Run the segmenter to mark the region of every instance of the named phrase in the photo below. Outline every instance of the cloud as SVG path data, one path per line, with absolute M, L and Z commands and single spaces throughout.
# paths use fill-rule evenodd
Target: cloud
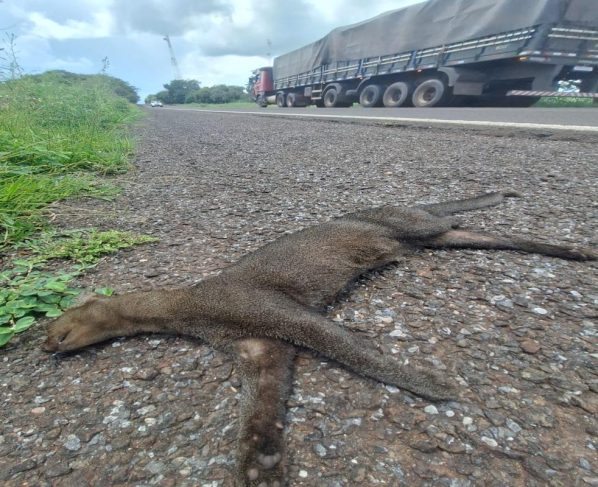
M 217 84 L 226 84 L 245 85 L 251 71 L 260 66 L 269 64 L 269 60 L 264 57 L 256 56 L 245 56 L 229 55 L 213 57 L 209 56 L 204 56 L 196 52 L 185 55 L 179 62 L 180 66 L 185 78 L 190 79 L 195 79 L 201 82 L 201 86 L 211 86 Z
M 216 84 L 244 84 L 251 71 L 257 67 L 269 64 L 268 53 L 274 56 L 296 49 L 320 38 L 336 27 L 364 20 L 385 11 L 411 4 L 417 0 L 378 0 L 374 2 L 359 0 L 302 0 L 285 1 L 275 0 L 79 0 L 75 2 L 64 0 L 4 0 L 0 5 L 1 27 L 9 27 L 17 36 L 16 42 L 20 62 L 29 73 L 58 68 L 79 72 L 98 72 L 105 55 L 110 58 L 110 73 L 140 87 L 142 94 L 158 91 L 162 85 L 174 77 L 167 47 L 162 38 L 166 34 L 170 35 L 184 78 L 197 78 L 205 86 Z
M 60 23 L 44 16 L 41 12 L 33 12 L 28 14 L 27 18 L 31 24 L 30 32 L 34 32 L 37 37 L 52 39 L 69 39 L 96 38 L 107 37 L 112 34 L 114 25 L 112 16 L 107 10 L 99 10 L 91 14 L 92 18 L 91 21 L 85 21 L 69 19 L 64 23 Z
M 159 35 L 181 35 L 195 28 L 204 20 L 216 22 L 221 18 L 231 14 L 231 6 L 224 0 L 172 0 L 168 1 L 158 0 L 129 0 L 113 2 L 111 12 L 120 28 L 125 31 L 134 31 L 152 33 Z

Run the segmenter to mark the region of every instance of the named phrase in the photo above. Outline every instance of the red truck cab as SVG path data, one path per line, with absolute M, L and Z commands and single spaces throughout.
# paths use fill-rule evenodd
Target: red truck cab
M 273 74 L 272 67 L 262 67 L 253 71 L 252 75 L 249 79 L 248 86 L 248 91 L 251 97 L 251 99 L 261 106 L 267 106 L 267 96 L 271 94 L 273 89 Z

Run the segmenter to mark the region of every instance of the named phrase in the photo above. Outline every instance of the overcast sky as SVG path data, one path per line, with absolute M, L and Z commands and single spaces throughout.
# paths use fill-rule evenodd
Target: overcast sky
M 382 12 L 412 4 L 419 0 L 114 0 L 0 0 L 0 27 L 3 41 L 7 33 L 15 33 L 18 60 L 27 73 L 38 73 L 51 69 L 62 69 L 80 73 L 98 73 L 102 67 L 102 59 L 107 56 L 110 64 L 108 74 L 124 79 L 138 88 L 142 97 L 162 89 L 162 85 L 175 77 L 164 36 L 169 34 L 184 79 L 198 79 L 204 87 L 224 83 L 244 86 L 253 68 L 270 64 L 269 52 L 274 56 L 296 49 L 325 35 L 333 28 L 370 18 Z

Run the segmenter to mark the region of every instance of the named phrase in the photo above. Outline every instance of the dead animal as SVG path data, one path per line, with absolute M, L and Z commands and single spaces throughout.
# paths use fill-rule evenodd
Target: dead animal
M 348 367 L 358 373 L 432 400 L 449 400 L 457 396 L 448 379 L 425 369 L 404 365 L 394 357 L 382 354 L 325 316 L 326 307 L 332 304 L 347 285 L 366 272 L 385 266 L 405 255 L 422 248 L 455 248 L 515 250 L 580 261 L 595 260 L 597 255 L 593 250 L 571 248 L 515 238 L 494 236 L 461 229 L 452 214 L 496 205 L 506 197 L 518 196 L 515 192 L 501 191 L 463 200 L 412 207 L 381 207 L 353 213 L 285 236 L 247 255 L 218 275 L 188 288 L 133 293 L 107 298 L 97 297 L 67 311 L 50 325 L 44 349 L 49 352 L 72 351 L 110 338 L 145 333 L 166 333 L 196 337 L 233 356 L 242 379 L 242 393 L 237 452 L 236 484 L 244 486 L 282 486 L 285 482 L 284 439 L 285 403 L 290 392 L 295 346 L 307 347 Z

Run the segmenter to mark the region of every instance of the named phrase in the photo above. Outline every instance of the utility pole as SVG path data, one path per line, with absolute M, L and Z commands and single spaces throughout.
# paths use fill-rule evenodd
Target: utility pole
M 174 52 L 169 36 L 170 35 L 166 35 L 163 39 L 165 40 L 168 46 L 171 58 L 171 63 L 175 72 L 176 79 L 182 79 L 181 73 Z
M 272 49 L 272 44 L 270 39 L 267 39 L 267 45 L 268 49 L 267 56 L 269 64 L 270 65 L 272 65 L 272 53 L 271 55 Z

